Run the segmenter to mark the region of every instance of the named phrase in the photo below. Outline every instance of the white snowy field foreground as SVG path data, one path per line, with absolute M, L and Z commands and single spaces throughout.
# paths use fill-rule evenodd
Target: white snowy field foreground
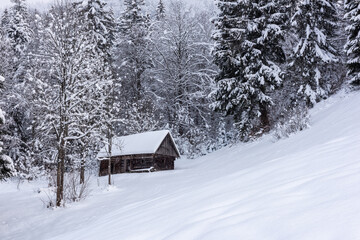
M 23 183 L 18 191 L 15 183 L 0 183 L 0 239 L 88 239 L 157 240 L 190 240 L 287 239 L 307 239 L 311 240 L 332 239 L 360 239 L 360 93 L 345 94 L 341 93 L 315 106 L 311 113 L 311 128 L 285 139 L 274 143 L 270 135 L 256 142 L 229 147 L 195 160 L 181 159 L 176 162 L 176 170 L 152 173 L 124 174 L 114 176 L 115 187 L 106 188 L 107 177 L 100 178 L 99 187 L 96 178 L 92 178 L 92 191 L 90 196 L 82 202 L 72 204 L 62 209 L 51 210 L 44 208 L 40 198 L 44 196 L 35 191 L 40 187 L 47 187 L 45 182 Z

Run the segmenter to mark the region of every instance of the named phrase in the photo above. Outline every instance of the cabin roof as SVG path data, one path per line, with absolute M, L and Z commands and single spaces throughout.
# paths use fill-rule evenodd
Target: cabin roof
M 168 130 L 161 130 L 159 131 L 154 131 L 124 136 L 118 137 L 113 138 L 112 145 L 112 152 L 111 156 L 123 156 L 127 155 L 148 154 L 155 154 L 158 149 L 167 135 L 169 135 L 173 143 L 176 153 L 180 156 L 179 152 L 171 135 Z M 98 158 L 103 158 L 108 157 L 107 146 L 103 147 L 98 154 Z

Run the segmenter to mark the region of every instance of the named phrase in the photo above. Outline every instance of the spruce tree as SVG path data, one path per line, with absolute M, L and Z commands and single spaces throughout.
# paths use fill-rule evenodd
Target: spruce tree
M 152 63 L 149 53 L 150 39 L 149 41 L 150 29 L 150 18 L 141 10 L 144 5 L 144 0 L 124 0 L 125 9 L 120 18 L 119 25 L 119 34 L 117 47 L 119 51 L 118 54 L 118 66 L 120 66 L 120 75 L 124 83 L 125 91 L 129 93 L 129 97 L 136 100 L 140 100 L 144 90 L 143 85 L 144 77 L 143 75 L 146 70 L 151 67 Z
M 20 171 L 20 177 L 28 176 L 31 151 L 29 145 L 30 140 L 29 131 L 31 127 L 30 112 L 30 107 L 31 103 L 26 101 L 27 87 L 26 82 L 31 77 L 29 73 L 30 69 L 28 56 L 29 52 L 28 47 L 32 40 L 33 31 L 30 26 L 30 14 L 27 8 L 25 0 L 12 0 L 13 5 L 9 9 L 7 13 L 5 12 L 2 18 L 2 24 L 3 39 L 7 46 L 4 46 L 1 52 L 1 58 L 6 60 L 2 64 L 5 70 L 4 74 L 5 78 L 3 100 L 6 104 L 3 108 L 8 116 L 6 123 L 3 127 L 5 128 L 8 135 L 4 144 L 8 154 L 14 161 L 16 169 Z
M 216 30 L 213 37 L 216 42 L 215 48 L 213 53 L 216 65 L 221 69 L 216 78 L 218 88 L 216 95 L 215 109 L 225 112 L 228 115 L 233 115 L 237 126 L 241 133 L 241 138 L 244 140 L 248 139 L 250 132 L 260 131 L 261 132 L 268 131 L 270 126 L 269 113 L 269 108 L 273 103 L 270 95 L 276 87 L 280 85 L 282 81 L 282 72 L 279 66 L 285 59 L 284 53 L 280 43 L 283 37 L 283 32 L 281 26 L 284 19 L 283 15 L 279 11 L 280 5 L 278 1 L 241 1 L 223 0 L 218 2 L 220 13 L 215 22 Z
M 305 103 L 309 108 L 322 98 L 327 96 L 329 92 L 329 85 L 326 81 L 325 75 L 327 65 L 338 61 L 336 49 L 330 40 L 330 38 L 335 36 L 336 26 L 338 18 L 336 9 L 335 0 L 303 0 L 298 3 L 297 9 L 291 20 L 292 27 L 297 37 L 297 42 L 293 51 L 291 66 L 293 73 L 291 77 L 294 83 L 297 94 L 294 100 L 294 105 L 300 105 Z
M 82 27 L 81 31 L 85 36 L 89 46 L 93 46 L 89 50 L 88 57 L 94 60 L 96 57 L 96 64 L 92 65 L 92 74 L 90 77 L 94 79 L 99 79 L 102 83 L 103 88 L 96 97 L 102 100 L 101 104 L 103 105 L 100 112 L 101 117 L 95 120 L 94 118 L 88 117 L 82 119 L 84 131 L 86 127 L 91 127 L 94 120 L 98 122 L 104 123 L 102 128 L 99 128 L 99 131 L 93 131 L 80 141 L 77 141 L 78 149 L 77 149 L 80 156 L 80 183 L 83 183 L 85 178 L 85 164 L 90 165 L 86 161 L 93 154 L 97 144 L 102 141 L 102 134 L 99 134 L 104 126 L 107 133 L 111 127 L 112 129 L 113 119 L 112 113 L 115 106 L 115 102 L 110 109 L 109 106 L 109 102 L 114 102 L 110 99 L 113 97 L 112 91 L 114 91 L 114 81 L 111 52 L 114 44 L 114 33 L 116 25 L 112 11 L 107 9 L 106 3 L 101 0 L 90 0 L 84 3 L 80 2 L 75 4 Z M 108 136 L 110 134 L 104 134 Z
M 345 50 L 348 57 L 347 64 L 348 72 L 347 74 L 350 78 L 350 83 L 356 85 L 360 85 L 360 0 L 346 0 L 345 3 L 345 17 L 348 21 L 348 26 L 346 27 L 347 35 L 347 41 L 345 46 Z
M 8 9 L 5 9 L 3 12 L 2 16 L 1 17 L 0 26 L 3 34 L 7 34 L 7 29 L 9 25 L 10 18 Z
M 87 32 L 88 36 L 88 40 L 96 44 L 94 50 L 98 54 L 108 63 L 110 62 L 111 49 L 114 43 L 114 33 L 116 26 L 115 20 L 112 11 L 107 9 L 106 3 L 102 0 L 89 0 L 86 2 L 78 2 L 74 4 L 77 10 L 79 19 L 81 22 L 83 32 Z
M 116 48 L 114 52 L 116 67 L 116 73 L 121 82 L 121 91 L 118 95 L 118 101 L 120 101 L 123 107 L 120 114 L 127 117 L 129 124 L 124 123 L 116 127 L 117 134 L 129 134 L 138 132 L 155 128 L 156 120 L 153 121 L 153 99 L 149 95 L 147 90 L 148 83 L 152 78 L 147 74 L 153 65 L 151 53 L 151 42 L 150 38 L 152 30 L 151 27 L 151 20 L 148 14 L 143 11 L 144 4 L 144 0 L 124 0 L 125 10 L 121 15 L 119 21 L 119 32 L 116 43 Z M 148 125 L 147 129 L 143 128 Z
M 26 3 L 26 0 L 11 0 L 14 5 L 10 9 L 9 14 L 9 18 L 6 31 L 8 36 L 12 43 L 12 45 L 16 53 L 21 54 L 25 51 L 27 45 L 31 40 L 32 32 L 29 25 L 29 15 Z
M 10 157 L 3 153 L 3 133 L 1 128 L 5 122 L 5 115 L 1 108 L 0 109 L 0 180 L 13 176 L 17 173 L 16 172 L 12 159 Z M 0 94 L 2 94 L 2 90 L 4 81 L 5 80 L 0 74 Z M 2 105 L 1 101 L 0 103 L 0 107 Z
M 156 18 L 157 20 L 161 20 L 165 18 L 165 8 L 164 4 L 162 0 L 159 0 L 159 2 L 156 9 Z

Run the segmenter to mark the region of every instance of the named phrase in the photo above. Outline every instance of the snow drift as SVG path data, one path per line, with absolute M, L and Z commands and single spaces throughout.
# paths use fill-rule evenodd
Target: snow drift
M 278 239 L 360 239 L 360 93 L 345 94 L 341 93 L 315 106 L 311 113 L 311 128 L 285 139 L 275 142 L 268 136 L 255 142 L 226 148 L 195 160 L 182 159 L 177 161 L 175 171 L 138 174 L 123 174 L 114 176 L 114 187 L 106 188 L 106 177 L 99 179 L 99 187 L 95 177 L 92 184 L 93 190 L 91 196 L 84 201 L 73 204 L 63 209 L 49 210 L 41 206 L 40 195 L 35 189 L 47 185 L 43 182 L 21 184 L 20 190 L 16 190 L 16 183 L 0 183 L 0 239 L 94 239 L 159 240 Z

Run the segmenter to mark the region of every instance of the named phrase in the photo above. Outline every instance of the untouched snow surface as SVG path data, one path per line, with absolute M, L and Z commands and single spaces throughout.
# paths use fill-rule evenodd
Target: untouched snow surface
M 135 174 L 123 174 L 114 176 L 114 187 L 106 188 L 106 177 L 100 178 L 99 187 L 95 177 L 92 183 L 92 193 L 86 200 L 70 205 L 63 209 L 49 210 L 43 207 L 36 189 L 42 186 L 46 186 L 44 182 L 20 184 L 20 190 L 16 190 L 16 183 L 0 183 L 0 240 L 29 239 L 113 239 L 136 240 L 197 240 L 280 239 L 307 239 L 311 240 L 332 239 L 360 239 L 360 93 L 353 93 L 348 95 L 340 94 L 319 104 L 313 109 L 311 128 L 285 139 L 274 143 L 269 135 L 256 142 L 229 147 L 195 160 L 182 159 L 177 161 L 175 171 Z

